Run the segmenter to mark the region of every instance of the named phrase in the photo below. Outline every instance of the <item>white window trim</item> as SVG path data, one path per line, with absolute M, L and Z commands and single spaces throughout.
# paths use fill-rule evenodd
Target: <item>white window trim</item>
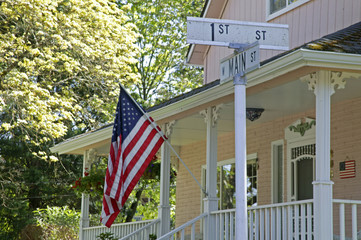
M 274 196 L 275 192 L 274 185 L 274 163 L 275 159 L 274 158 L 274 147 L 282 145 L 283 150 L 282 159 L 283 168 L 282 179 L 282 202 L 284 201 L 284 197 L 285 193 L 284 189 L 285 179 L 285 167 L 284 163 L 285 159 L 284 148 L 284 140 L 278 140 L 276 141 L 272 141 L 271 144 L 271 177 L 271 202 L 274 203 Z
M 288 5 L 284 8 L 280 10 L 275 12 L 275 13 L 270 14 L 270 0 L 266 0 L 266 21 L 269 21 L 282 15 L 304 4 L 312 0 L 298 0 L 295 2 Z M 289 0 L 285 0 L 287 1 Z
M 296 181 L 294 181 L 294 186 L 291 186 L 292 181 L 291 172 L 292 171 L 291 167 L 291 163 L 293 162 L 297 162 L 299 160 L 291 160 L 291 154 L 292 148 L 302 146 L 313 144 L 315 144 L 315 136 L 313 137 L 307 136 L 309 137 L 302 138 L 298 138 L 303 140 L 296 141 L 296 139 L 291 140 L 293 141 L 288 141 L 287 146 L 287 195 L 287 201 L 295 201 L 297 196 L 292 196 L 292 187 L 296 192 Z M 315 165 L 315 160 L 316 154 L 315 156 L 311 155 L 309 156 L 314 158 L 314 165 Z M 298 178 L 295 174 L 294 179 Z M 313 170 L 315 173 L 315 166 L 314 167 Z M 303 157 L 306 156 L 305 154 Z
M 201 183 L 202 187 L 205 187 L 206 179 L 206 175 L 204 170 L 206 170 L 206 164 L 205 164 L 201 166 Z M 225 160 L 217 162 L 217 167 L 221 166 L 235 163 L 235 158 Z M 257 153 L 247 154 L 247 162 L 252 161 L 256 161 L 257 159 Z M 200 190 L 201 192 L 201 211 L 199 212 L 203 213 L 204 211 L 204 207 L 203 194 L 204 194 L 202 190 Z M 257 172 L 257 180 L 258 178 L 258 170 Z M 258 188 L 258 181 L 257 183 L 257 190 Z
M 235 163 L 235 158 L 231 158 L 231 159 L 224 160 L 222 161 L 218 161 L 217 163 L 217 167 L 224 165 Z M 257 153 L 251 153 L 253 154 L 248 154 L 247 157 L 247 162 L 252 160 L 256 160 L 257 158 Z M 206 164 L 204 164 L 203 166 L 202 164 L 202 169 L 206 169 Z M 204 177 L 205 179 L 205 176 Z

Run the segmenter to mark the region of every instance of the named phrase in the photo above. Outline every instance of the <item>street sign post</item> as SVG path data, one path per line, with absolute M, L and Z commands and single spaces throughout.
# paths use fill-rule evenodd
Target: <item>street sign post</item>
M 276 24 L 252 22 L 246 22 L 231 20 L 217 19 L 205 18 L 187 17 L 187 42 L 191 44 L 211 45 L 228 47 L 229 43 L 251 43 L 258 41 L 261 49 L 285 50 L 289 49 L 288 25 L 282 24 Z
M 248 45 L 242 49 L 242 52 L 235 51 L 235 53 L 221 60 L 220 67 L 220 82 L 224 82 L 233 78 L 236 74 L 241 72 L 246 73 L 254 69 L 258 68 L 260 63 L 259 58 L 259 46 L 258 42 Z

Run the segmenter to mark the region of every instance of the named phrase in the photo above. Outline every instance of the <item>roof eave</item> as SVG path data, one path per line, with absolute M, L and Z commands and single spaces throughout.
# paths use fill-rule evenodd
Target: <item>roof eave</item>
M 81 136 L 71 139 L 67 140 L 56 145 L 50 148 L 51 152 L 61 154 L 74 154 L 79 155 L 83 154 L 86 149 L 88 149 L 88 146 L 95 145 L 100 142 L 103 141 L 109 140 L 109 142 L 111 137 L 113 126 L 114 125 L 109 125 L 108 127 L 92 132 L 86 133 Z
M 318 51 L 303 49 L 299 49 L 263 65 L 257 69 L 246 74 L 248 79 L 247 88 L 253 87 L 289 73 L 298 69 L 305 67 L 313 67 L 323 69 L 329 69 L 353 71 L 361 72 L 361 66 L 360 55 L 352 54 Z M 234 90 L 233 81 L 229 81 L 216 86 L 176 102 L 150 112 L 148 113 L 157 121 L 163 121 L 183 112 L 200 107 L 223 97 L 233 94 Z M 112 131 L 112 125 L 106 128 L 98 130 L 56 145 L 49 149 L 53 152 L 57 152 L 60 154 L 81 154 L 81 150 L 87 147 L 108 139 L 110 139 Z
M 247 88 L 252 87 L 270 80 L 276 78 L 303 67 L 309 67 L 346 70 L 361 71 L 361 66 L 360 55 L 352 54 L 329 52 L 316 51 L 305 49 L 298 49 L 284 56 L 274 60 L 247 74 Z M 204 91 L 198 94 L 169 105 L 163 108 L 155 110 L 150 113 L 155 120 L 159 121 L 188 110 L 216 100 L 233 93 L 234 90 L 232 81 L 228 81 L 206 91 Z

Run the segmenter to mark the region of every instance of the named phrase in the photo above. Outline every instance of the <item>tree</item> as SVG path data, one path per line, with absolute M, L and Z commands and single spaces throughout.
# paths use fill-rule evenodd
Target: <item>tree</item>
M 133 65 L 133 72 L 139 74 L 141 81 L 134 83 L 131 88 L 132 96 L 146 107 L 153 105 L 190 90 L 199 86 L 202 82 L 202 69 L 198 67 L 187 66 L 184 63 L 188 47 L 186 43 L 186 17 L 199 14 L 205 1 L 201 0 L 120 0 L 119 5 L 123 7 L 130 6 L 128 13 L 131 22 L 137 26 L 140 34 L 136 40 L 141 52 L 137 63 Z
M 79 174 L 79 160 L 71 156 L 62 160 L 62 166 L 55 155 L 50 153 L 49 147 L 62 139 L 97 127 L 113 118 L 119 90 L 119 82 L 127 86 L 139 81 L 138 75 L 132 71 L 130 65 L 135 63 L 139 50 L 134 43 L 137 36 L 136 27 L 128 21 L 124 13 L 113 0 L 0 0 L 0 166 L 1 202 L 0 215 L 1 238 L 10 235 L 15 237 L 21 227 L 31 219 L 32 211 L 39 207 L 44 207 L 48 204 L 62 204 L 67 202 L 56 196 L 69 194 L 69 178 Z M 5 201 L 10 198 L 14 201 Z

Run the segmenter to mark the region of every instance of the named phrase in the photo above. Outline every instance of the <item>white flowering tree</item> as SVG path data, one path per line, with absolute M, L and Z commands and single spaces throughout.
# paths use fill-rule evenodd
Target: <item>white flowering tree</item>
M 31 217 L 31 210 L 62 199 L 56 196 L 66 187 L 70 185 L 65 183 L 64 169 L 58 169 L 60 165 L 53 162 L 59 160 L 47 150 L 54 142 L 63 138 L 68 132 L 72 134 L 94 128 L 112 119 L 119 92 L 119 80 L 126 86 L 139 82 L 138 74 L 133 72 L 130 66 L 135 63 L 140 51 L 135 43 L 137 37 L 136 28 L 113 0 L 0 0 L 0 207 L 0 239 L 17 233 Z M 78 164 L 72 159 L 66 164 Z

